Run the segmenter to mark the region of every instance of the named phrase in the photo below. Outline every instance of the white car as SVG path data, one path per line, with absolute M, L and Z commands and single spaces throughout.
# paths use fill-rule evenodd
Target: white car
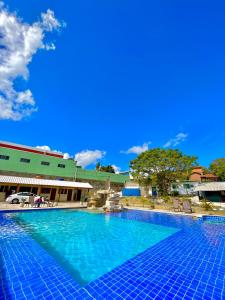
M 18 204 L 24 202 L 29 201 L 29 196 L 33 196 L 35 197 L 36 195 L 32 193 L 28 192 L 18 192 L 20 193 L 11 194 L 11 195 L 7 197 L 5 201 L 8 203 L 14 204 Z

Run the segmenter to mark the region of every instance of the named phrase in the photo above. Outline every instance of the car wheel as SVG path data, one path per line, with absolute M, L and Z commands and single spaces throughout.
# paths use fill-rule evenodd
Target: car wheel
M 13 199 L 12 202 L 12 204 L 19 204 L 19 199 Z

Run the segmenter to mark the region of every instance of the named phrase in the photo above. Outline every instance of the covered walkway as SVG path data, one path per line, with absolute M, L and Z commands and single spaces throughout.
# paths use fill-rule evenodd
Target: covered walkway
M 89 190 L 93 188 L 89 183 L 78 182 L 72 181 L 59 180 L 39 179 L 41 178 L 24 177 L 10 176 L 0 175 L 0 201 L 4 201 L 5 198 L 14 191 L 15 193 L 22 192 L 30 192 L 47 197 L 51 200 L 64 201 L 80 201 L 82 194 L 86 194 Z

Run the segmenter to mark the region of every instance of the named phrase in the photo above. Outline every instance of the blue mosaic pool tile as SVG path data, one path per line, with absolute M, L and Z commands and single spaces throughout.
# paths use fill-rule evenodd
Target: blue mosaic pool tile
M 23 299 L 113 299 L 160 299 L 183 299 L 201 299 L 220 300 L 225 299 L 225 222 L 222 218 L 204 217 L 199 221 L 189 217 L 175 216 L 144 211 L 131 211 L 111 215 L 117 217 L 173 227 L 181 230 L 150 248 L 82 288 L 57 264 L 55 260 L 28 235 L 6 215 L 0 213 L 0 223 L 1 227 L 0 236 L 0 269 L 0 300 Z
M 161 221 L 161 225 L 180 226 L 183 230 L 175 234 L 144 252 L 130 261 L 117 268 L 118 271 L 114 270 L 110 273 L 113 278 L 118 275 L 117 282 L 118 280 L 125 290 L 128 282 L 131 286 L 130 291 L 126 293 L 131 295 L 131 290 L 135 288 L 138 280 L 142 282 L 142 286 L 139 285 L 139 296 L 142 292 L 143 283 L 148 284 L 149 279 L 148 292 L 144 292 L 149 299 L 172 299 L 176 296 L 177 299 L 205 299 L 206 297 L 210 299 L 223 299 L 224 291 L 224 268 L 225 264 L 224 249 L 224 244 L 225 226 L 219 229 L 208 225 L 204 225 L 200 228 L 197 223 L 190 219 L 188 221 L 188 228 L 184 228 L 184 223 L 173 219 L 173 217 L 168 221 L 168 217 L 166 217 L 166 224 Z M 111 284 L 107 285 L 106 282 L 110 282 L 110 275 L 108 274 L 88 286 L 89 291 L 95 290 L 96 299 L 101 299 L 101 285 L 105 286 L 109 294 L 114 293 L 111 289 Z M 145 212 L 144 217 L 145 221 L 150 221 L 154 223 L 154 216 L 146 216 Z M 133 216 L 124 214 L 119 217 L 131 218 Z M 141 217 L 138 212 L 134 219 L 141 219 Z M 155 221 L 158 223 L 158 216 Z M 223 236 L 222 240 L 217 239 Z M 216 281 L 218 275 L 220 279 Z M 131 297 L 135 298 L 135 294 Z
M 23 299 L 68 299 L 82 297 L 82 299 L 93 299 L 89 294 L 78 285 L 55 261 L 50 255 L 43 249 L 27 234 L 16 224 L 10 219 L 0 214 L 0 225 L 1 225 L 0 240 L 0 300 Z
M 202 216 L 202 221 L 209 221 L 218 222 L 225 223 L 225 217 L 223 216 L 212 216 L 206 215 L 208 216 Z

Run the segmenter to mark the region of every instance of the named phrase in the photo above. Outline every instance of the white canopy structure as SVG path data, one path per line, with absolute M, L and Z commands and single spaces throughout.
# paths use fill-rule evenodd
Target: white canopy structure
M 70 181 L 60 180 L 52 180 L 46 179 L 32 178 L 24 177 L 10 176 L 0 175 L 0 184 L 4 183 L 5 184 L 18 184 L 34 186 L 38 186 L 55 187 L 71 188 L 88 189 L 92 189 L 93 187 L 88 183 Z
M 197 192 L 216 191 L 225 191 L 225 182 L 208 182 L 210 183 L 205 183 L 201 184 L 194 188 L 195 191 Z

